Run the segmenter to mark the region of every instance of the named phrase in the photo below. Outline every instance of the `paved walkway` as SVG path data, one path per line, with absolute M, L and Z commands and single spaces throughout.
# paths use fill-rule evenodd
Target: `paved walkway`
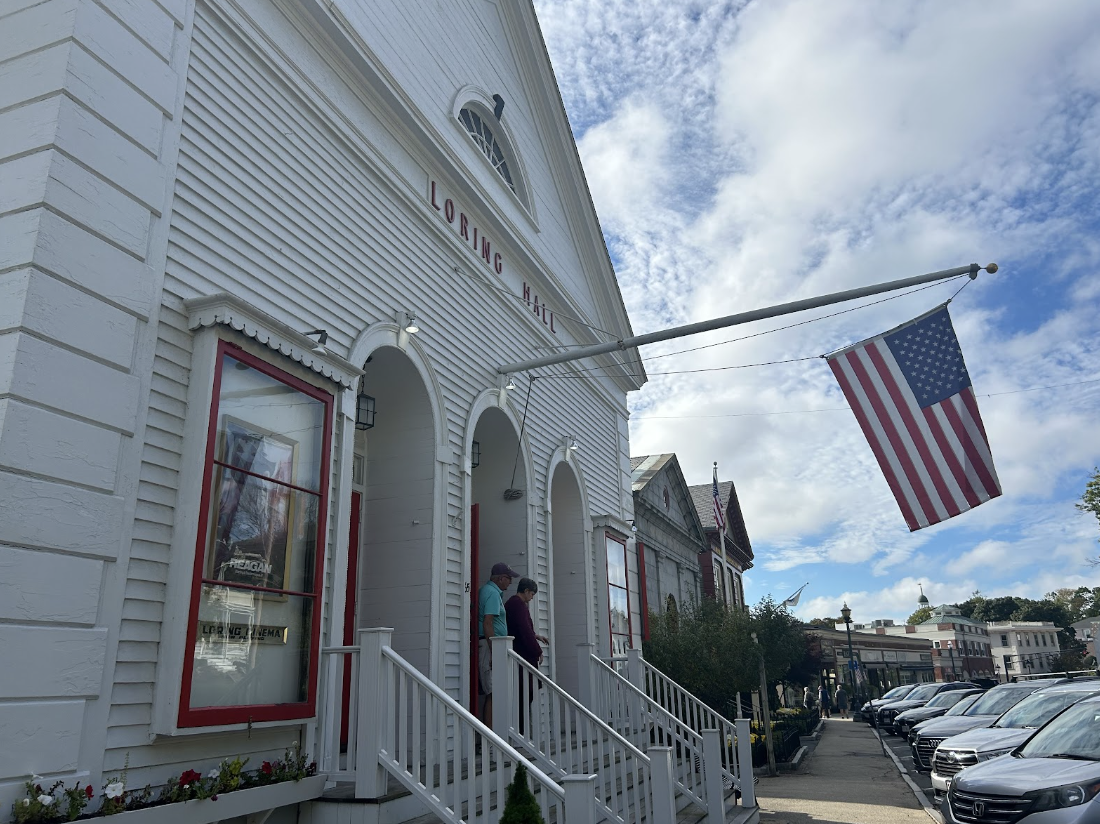
M 794 772 L 781 772 L 777 778 L 761 777 L 757 789 L 761 813 L 760 824 L 931 824 L 932 820 L 916 799 L 912 790 L 900 775 L 892 759 L 886 756 L 870 728 L 865 723 L 834 718 L 825 720 L 824 730 L 814 750 Z

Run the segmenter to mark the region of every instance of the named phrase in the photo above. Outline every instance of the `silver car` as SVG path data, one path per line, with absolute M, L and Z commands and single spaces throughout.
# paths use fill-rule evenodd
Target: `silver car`
M 1100 709 L 1100 696 L 1093 696 L 1067 708 L 1038 730 L 1028 742 L 1008 755 L 969 767 L 958 774 L 952 783 L 941 811 L 947 824 L 993 824 L 998 821 L 1019 824 L 1100 824 Z
M 966 767 L 1005 755 L 1028 740 L 1040 727 L 1067 707 L 1100 693 L 1100 680 L 1070 682 L 1037 690 L 1003 714 L 988 727 L 974 729 L 946 739 L 936 749 L 933 758 L 932 785 L 938 800 L 946 792 L 954 776 Z

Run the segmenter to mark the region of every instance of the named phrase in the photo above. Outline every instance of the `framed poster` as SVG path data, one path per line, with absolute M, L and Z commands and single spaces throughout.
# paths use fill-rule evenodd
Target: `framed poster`
M 220 457 L 213 496 L 211 547 L 207 554 L 207 579 L 280 590 L 290 588 L 288 577 L 292 547 L 291 540 L 294 490 L 288 485 L 294 477 L 298 445 L 293 439 L 265 431 L 249 423 L 225 415 L 220 432 Z M 266 593 L 263 597 L 284 599 L 285 595 Z

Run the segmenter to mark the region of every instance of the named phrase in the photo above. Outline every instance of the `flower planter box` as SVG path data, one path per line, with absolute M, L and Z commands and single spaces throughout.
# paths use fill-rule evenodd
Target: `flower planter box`
M 316 775 L 297 781 L 288 781 L 270 785 L 235 791 L 219 795 L 217 802 L 207 799 L 186 801 L 123 812 L 111 816 L 95 817 L 91 821 L 101 821 L 105 824 L 212 824 L 219 821 L 297 803 L 319 797 L 324 790 L 325 775 Z

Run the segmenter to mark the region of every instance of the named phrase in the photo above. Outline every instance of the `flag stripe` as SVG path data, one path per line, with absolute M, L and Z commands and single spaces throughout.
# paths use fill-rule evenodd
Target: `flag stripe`
M 954 404 L 944 404 L 944 411 L 953 428 L 963 444 L 966 457 L 976 472 L 984 488 L 984 500 L 999 496 L 1001 492 L 999 483 L 992 468 L 992 457 L 984 437 L 976 438 L 975 435 L 981 433 L 980 420 L 976 424 L 971 414 L 962 415 Z M 964 408 L 968 414 L 971 408 L 966 405 L 966 396 L 970 390 L 961 393 Z
M 964 511 L 965 498 L 951 476 L 939 450 L 929 448 L 933 437 L 923 418 L 913 414 L 913 410 L 919 408 L 911 390 L 897 366 L 895 358 L 884 342 L 877 342 L 865 348 L 878 371 L 897 411 L 902 420 L 919 457 L 919 465 L 923 467 L 933 485 L 928 491 L 930 496 L 934 493 L 941 508 L 946 511 L 948 517 L 954 517 Z
M 919 506 L 915 494 L 902 471 L 896 455 L 889 447 L 888 441 L 877 419 L 865 412 L 869 407 L 862 389 L 856 383 L 847 354 L 827 361 L 838 381 L 876 458 L 906 522 L 910 530 L 914 531 L 926 525 L 918 515 Z
M 923 410 L 925 422 L 954 478 L 962 493 L 970 509 L 982 503 L 960 458 L 962 447 L 950 426 L 945 431 L 944 422 L 941 418 L 942 412 L 940 404 L 936 404 Z
M 931 488 L 930 479 L 913 460 L 914 452 L 910 447 L 908 436 L 903 430 L 896 417 L 897 410 L 887 404 L 884 398 L 885 390 L 878 385 L 862 358 L 870 359 L 866 353 L 867 347 L 850 353 L 855 373 L 866 393 L 872 408 L 882 424 L 892 448 L 898 456 L 905 476 L 913 488 L 924 518 L 923 526 L 938 522 L 945 514 L 939 511 L 929 492 Z
M 977 428 L 981 435 L 982 440 L 988 449 L 988 438 L 978 408 L 972 387 L 960 393 L 963 401 L 972 419 L 976 422 Z M 993 466 L 990 453 L 990 469 Z

